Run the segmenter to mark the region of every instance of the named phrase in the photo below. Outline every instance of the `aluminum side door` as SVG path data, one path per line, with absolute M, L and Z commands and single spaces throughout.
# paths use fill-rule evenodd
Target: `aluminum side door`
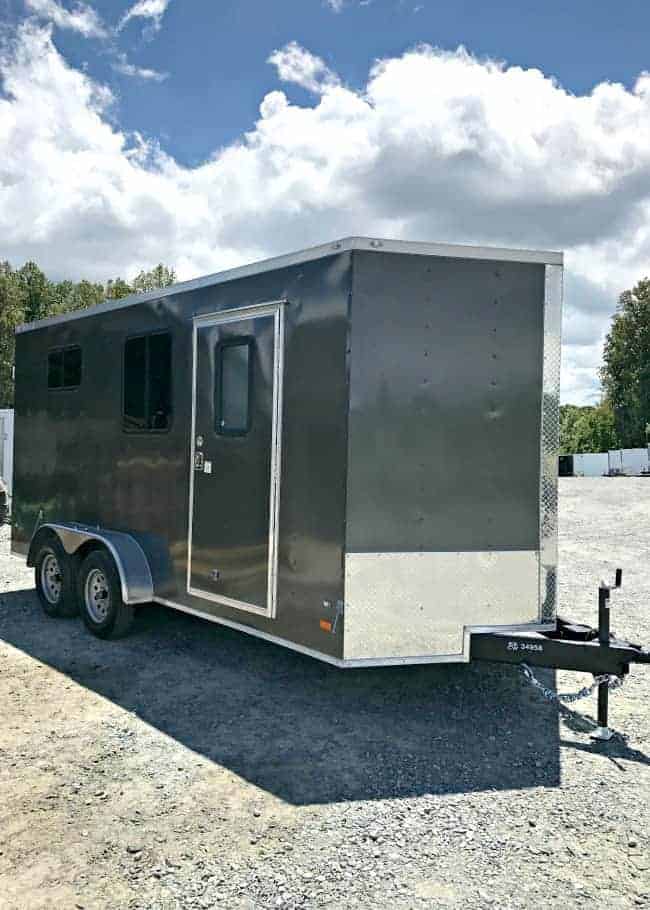
M 197 318 L 194 325 L 194 372 L 190 500 L 190 530 L 187 592 L 207 600 L 273 617 L 276 607 L 277 541 L 280 463 L 284 302 L 276 302 Z

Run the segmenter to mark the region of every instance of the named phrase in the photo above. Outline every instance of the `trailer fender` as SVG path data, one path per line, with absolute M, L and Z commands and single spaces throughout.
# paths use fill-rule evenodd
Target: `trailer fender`
M 56 534 L 67 554 L 73 556 L 82 547 L 90 541 L 96 541 L 102 544 L 111 554 L 115 562 L 120 579 L 123 601 L 127 604 L 138 604 L 152 602 L 154 590 L 151 569 L 146 554 L 136 539 L 130 534 L 107 529 L 76 524 L 54 523 L 44 523 L 38 527 L 32 538 L 27 559 L 27 566 L 33 566 L 40 543 L 44 535 L 50 533 Z

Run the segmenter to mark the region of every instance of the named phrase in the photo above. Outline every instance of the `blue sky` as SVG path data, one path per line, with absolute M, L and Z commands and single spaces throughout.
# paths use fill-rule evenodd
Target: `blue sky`
M 0 0 L 0 258 L 19 264 L 32 257 L 54 278 L 127 278 L 162 261 L 187 278 L 352 234 L 565 250 L 566 269 L 564 321 L 563 399 L 577 403 L 597 401 L 603 340 L 620 292 L 650 272 L 650 29 L 650 5 L 639 2 L 434 2 L 430 0 L 135 0 Z
M 194 165 L 253 126 L 262 95 L 279 84 L 267 60 L 272 51 L 294 40 L 320 57 L 352 87 L 364 88 L 370 66 L 376 58 L 393 57 L 422 41 L 448 50 L 464 44 L 473 54 L 505 60 L 511 65 L 540 68 L 571 92 L 583 93 L 605 79 L 631 86 L 641 70 L 649 68 L 650 4 L 636 0 L 614 2 L 540 0 L 536 2 L 509 2 L 414 0 L 373 0 L 367 4 L 348 0 L 337 13 L 323 0 L 173 0 L 166 10 L 161 29 L 147 41 L 142 39 L 142 20 L 133 19 L 120 35 L 119 44 L 136 64 L 170 74 L 164 81 L 133 84 L 111 71 L 110 60 L 99 41 L 89 41 L 71 31 L 59 31 L 56 44 L 73 66 L 85 66 L 90 74 L 113 87 L 119 98 L 116 115 L 123 128 L 156 136 L 178 161 Z M 117 24 L 131 3 L 98 0 L 93 5 L 106 23 Z M 26 15 L 24 0 L 9 0 L 8 8 L 14 21 Z M 304 103 L 306 94 L 298 87 L 289 89 L 289 96 Z
M 175 78 L 151 90 L 147 99 L 123 98 L 122 107 L 125 125 L 161 134 L 175 156 L 192 163 L 250 127 L 256 116 L 260 95 L 278 84 L 266 61 L 272 50 L 294 40 L 320 57 L 350 85 L 362 89 L 374 59 L 395 56 L 421 41 L 452 50 L 462 43 L 473 52 L 529 67 L 539 67 L 556 78 L 570 91 L 583 93 L 604 79 L 631 85 L 641 70 L 650 68 L 650 3 L 635 2 L 615 3 L 602 0 L 540 0 L 534 3 L 510 2 L 415 0 L 376 0 L 364 7 L 352 0 L 337 14 L 319 0 L 185 0 L 169 6 L 165 28 L 143 55 L 150 65 L 171 71 Z M 115 4 L 102 4 L 108 18 Z M 304 101 L 298 89 L 292 95 Z M 205 112 L 218 112 L 218 120 Z

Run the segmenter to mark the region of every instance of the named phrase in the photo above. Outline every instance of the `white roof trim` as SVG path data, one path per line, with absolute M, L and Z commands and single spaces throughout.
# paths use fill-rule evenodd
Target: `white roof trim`
M 364 237 L 350 237 L 289 254 L 276 257 L 176 284 L 169 287 L 106 302 L 90 308 L 40 320 L 17 327 L 16 334 L 54 325 L 131 306 L 149 300 L 155 300 L 298 264 L 343 252 L 355 250 L 377 251 L 442 257 L 559 265 L 563 265 L 563 254 L 559 252 L 453 244 L 376 239 Z

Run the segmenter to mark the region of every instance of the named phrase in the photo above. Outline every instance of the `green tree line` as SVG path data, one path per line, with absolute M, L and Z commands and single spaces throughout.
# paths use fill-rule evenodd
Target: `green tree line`
M 44 318 L 87 308 L 98 304 L 107 299 L 118 299 L 132 294 L 169 286 L 176 281 L 175 271 L 161 264 L 148 271 L 142 270 L 130 283 L 120 277 L 108 281 L 105 285 L 84 280 L 77 282 L 66 280 L 57 282 L 49 280 L 35 262 L 27 262 L 20 268 L 14 269 L 9 262 L 0 262 L 0 408 L 13 407 L 13 394 L 14 336 L 16 327 L 21 324 Z
M 644 277 L 633 289 L 624 291 L 620 296 L 610 331 L 605 341 L 601 378 L 606 397 L 613 410 L 618 438 L 622 447 L 638 447 L 646 444 L 650 434 L 650 279 Z
M 614 413 L 610 403 L 606 400 L 595 406 L 586 406 L 564 405 L 560 406 L 560 452 L 570 454 L 592 452 L 603 452 L 619 447 L 619 438 L 616 430 Z
M 604 346 L 602 366 L 600 372 L 603 394 L 601 403 L 593 407 L 562 406 L 560 410 L 560 450 L 567 453 L 600 452 L 619 447 L 631 448 L 645 446 L 650 440 L 650 279 L 644 277 L 633 289 L 624 291 L 620 296 Z

